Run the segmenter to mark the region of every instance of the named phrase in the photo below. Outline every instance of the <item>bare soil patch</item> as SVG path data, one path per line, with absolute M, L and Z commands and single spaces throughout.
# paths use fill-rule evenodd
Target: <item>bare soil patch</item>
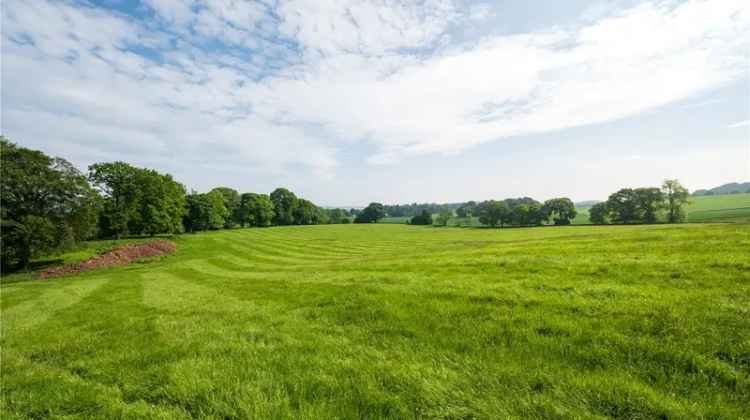
M 140 244 L 130 244 L 115 248 L 81 262 L 47 269 L 40 271 L 39 278 L 45 279 L 49 278 L 75 274 L 93 269 L 104 268 L 126 265 L 138 259 L 155 257 L 167 255 L 176 252 L 176 246 L 173 242 L 166 240 L 156 240 Z

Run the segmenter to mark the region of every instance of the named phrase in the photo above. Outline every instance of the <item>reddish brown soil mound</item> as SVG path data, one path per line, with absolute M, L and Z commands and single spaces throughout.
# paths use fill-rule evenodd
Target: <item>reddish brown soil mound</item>
M 60 276 L 73 274 L 98 268 L 102 268 L 126 265 L 138 259 L 168 255 L 176 251 L 176 246 L 173 242 L 165 240 L 158 240 L 140 244 L 131 244 L 116 248 L 91 258 L 82 262 L 44 270 L 39 273 L 39 277 L 43 279 Z

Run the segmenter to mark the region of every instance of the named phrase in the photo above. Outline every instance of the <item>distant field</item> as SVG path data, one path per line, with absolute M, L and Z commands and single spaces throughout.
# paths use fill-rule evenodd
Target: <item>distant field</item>
M 742 194 L 737 194 L 691 197 L 691 203 L 688 209 L 688 221 L 693 222 L 720 221 L 742 219 L 750 222 L 750 193 L 744 193 Z
M 158 261 L 40 282 L 22 274 L 1 279 L 2 418 L 15 418 L 346 418 L 750 418 L 750 224 L 550 227 L 521 229 L 458 229 L 376 224 L 239 229 L 176 237 L 178 253 Z
M 750 222 L 750 193 L 745 193 L 741 194 L 736 194 L 690 197 L 690 204 L 686 207 L 688 222 Z M 588 215 L 588 209 L 578 209 L 578 216 L 574 219 L 573 224 L 589 224 Z

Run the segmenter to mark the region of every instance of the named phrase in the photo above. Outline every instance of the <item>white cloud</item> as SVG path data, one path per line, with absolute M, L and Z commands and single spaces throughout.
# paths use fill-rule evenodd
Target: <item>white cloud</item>
M 183 155 L 185 161 L 252 165 L 276 174 L 289 165 L 300 166 L 317 175 L 330 176 L 336 169 L 339 152 L 361 141 L 376 150 L 369 158 L 370 163 L 392 163 L 414 154 L 453 153 L 484 142 L 625 118 L 702 93 L 747 76 L 750 58 L 750 8 L 745 1 L 689 1 L 676 5 L 646 3 L 631 9 L 611 12 L 578 27 L 554 28 L 544 32 L 488 37 L 469 44 L 450 44 L 450 29 L 492 13 L 484 4 L 463 13 L 449 1 L 429 0 L 422 2 L 330 0 L 324 1 L 281 1 L 274 7 L 242 2 L 148 0 L 150 6 L 167 25 L 144 24 L 104 10 L 56 2 L 9 0 L 5 5 L 3 66 L 4 131 L 25 142 L 55 141 L 58 148 L 75 150 L 87 159 L 115 158 L 124 150 L 135 155 Z M 133 47 L 152 49 L 158 57 L 144 55 Z M 225 47 L 200 45 L 209 38 Z
M 740 121 L 729 125 L 728 128 L 737 128 L 741 127 L 750 126 L 750 120 L 743 120 L 745 121 Z

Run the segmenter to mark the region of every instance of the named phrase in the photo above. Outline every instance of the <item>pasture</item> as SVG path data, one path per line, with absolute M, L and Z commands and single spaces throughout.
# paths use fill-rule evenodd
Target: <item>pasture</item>
M 733 419 L 750 417 L 750 224 L 549 227 L 510 229 L 458 229 L 376 224 L 237 229 L 174 237 L 178 253 L 159 260 L 43 281 L 21 273 L 2 278 L 2 418 L 359 418 L 696 418 Z M 92 248 L 60 258 L 67 261 L 90 252 Z

